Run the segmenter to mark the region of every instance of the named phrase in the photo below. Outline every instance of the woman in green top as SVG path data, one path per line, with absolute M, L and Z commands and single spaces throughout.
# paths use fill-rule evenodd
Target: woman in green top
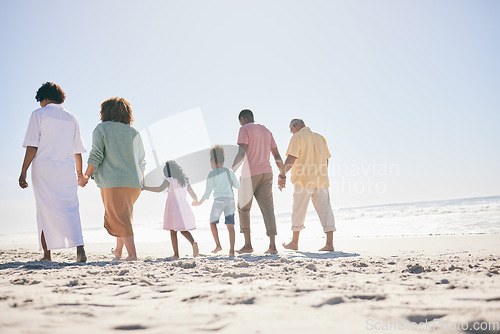
M 105 210 L 104 225 L 110 235 L 117 237 L 117 243 L 116 248 L 111 250 L 116 260 L 121 259 L 123 246 L 127 248 L 128 256 L 124 259 L 129 261 L 137 259 L 132 226 L 133 216 L 133 206 L 140 194 L 143 185 L 145 165 L 145 153 L 142 140 L 139 131 L 132 126 L 133 120 L 132 110 L 128 101 L 123 98 L 115 97 L 104 101 L 101 105 L 101 123 L 97 125 L 93 132 L 92 141 L 92 149 L 89 155 L 88 166 L 83 178 L 81 178 L 80 185 L 85 187 L 91 175 L 100 189 Z

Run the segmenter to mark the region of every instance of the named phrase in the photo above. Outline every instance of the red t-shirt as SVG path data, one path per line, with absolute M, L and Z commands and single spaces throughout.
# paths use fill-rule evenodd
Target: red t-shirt
M 255 175 L 266 173 L 273 173 L 269 159 L 271 150 L 277 146 L 271 132 L 264 125 L 252 123 L 247 123 L 240 128 L 237 144 L 247 144 L 247 146 L 245 161 L 242 168 L 242 177 L 249 177 Z

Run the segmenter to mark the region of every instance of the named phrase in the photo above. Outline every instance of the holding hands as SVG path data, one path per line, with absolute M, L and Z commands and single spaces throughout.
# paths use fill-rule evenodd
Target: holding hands
M 278 180 L 278 187 L 280 191 L 284 188 L 286 187 L 286 174 L 285 176 L 282 172 L 280 175 L 279 173 Z
M 87 184 L 89 180 L 89 176 L 87 175 L 81 174 L 79 175 L 78 176 L 78 185 L 81 187 L 85 187 Z
M 206 200 L 203 198 L 200 200 L 195 199 L 192 203 L 192 206 L 199 206 Z

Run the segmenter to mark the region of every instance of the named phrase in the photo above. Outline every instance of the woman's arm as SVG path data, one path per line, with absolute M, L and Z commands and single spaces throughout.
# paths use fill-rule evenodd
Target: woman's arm
M 166 189 L 166 188 L 170 186 L 170 185 L 169 181 L 165 179 L 162 184 L 158 187 L 155 187 L 143 186 L 143 190 L 154 192 L 161 192 Z
M 22 168 L 21 173 L 19 179 L 19 183 L 20 187 L 24 189 L 28 187 L 28 183 L 26 182 L 27 172 L 27 171 L 35 156 L 38 148 L 33 146 L 27 146 Z
M 83 176 L 83 171 L 82 173 L 83 168 L 82 157 L 81 153 L 78 153 L 74 155 L 75 159 L 76 170 L 78 177 Z
M 85 184 L 89 181 L 85 179 L 84 180 L 82 169 L 83 171 L 83 166 L 82 157 L 81 153 L 76 153 L 78 154 L 74 154 L 76 170 L 79 186 L 80 184 L 80 180 L 82 180 L 82 184 L 85 183 Z
M 85 173 L 85 174 L 80 177 L 79 178 L 79 186 L 84 187 L 86 187 L 85 186 L 97 167 L 89 164 Z

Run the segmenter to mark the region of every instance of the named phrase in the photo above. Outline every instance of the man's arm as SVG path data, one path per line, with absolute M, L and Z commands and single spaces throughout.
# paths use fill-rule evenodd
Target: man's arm
M 289 155 L 288 155 L 281 173 L 280 174 L 278 178 L 278 186 L 280 190 L 286 187 L 286 173 L 291 169 L 297 158 L 295 156 Z
M 248 146 L 248 144 L 237 144 L 239 145 L 239 149 L 234 161 L 232 168 L 233 171 L 236 171 L 239 167 L 241 164 L 246 153 L 246 150 Z
M 288 155 L 286 160 L 284 164 L 284 168 L 282 173 L 279 175 L 281 175 L 285 176 L 287 172 L 291 169 L 297 158 L 295 156 L 289 155 Z
M 276 164 L 280 172 L 280 174 L 283 173 L 284 169 L 284 166 L 283 161 L 280 155 L 277 147 L 271 149 L 271 153 L 273 154 Z

